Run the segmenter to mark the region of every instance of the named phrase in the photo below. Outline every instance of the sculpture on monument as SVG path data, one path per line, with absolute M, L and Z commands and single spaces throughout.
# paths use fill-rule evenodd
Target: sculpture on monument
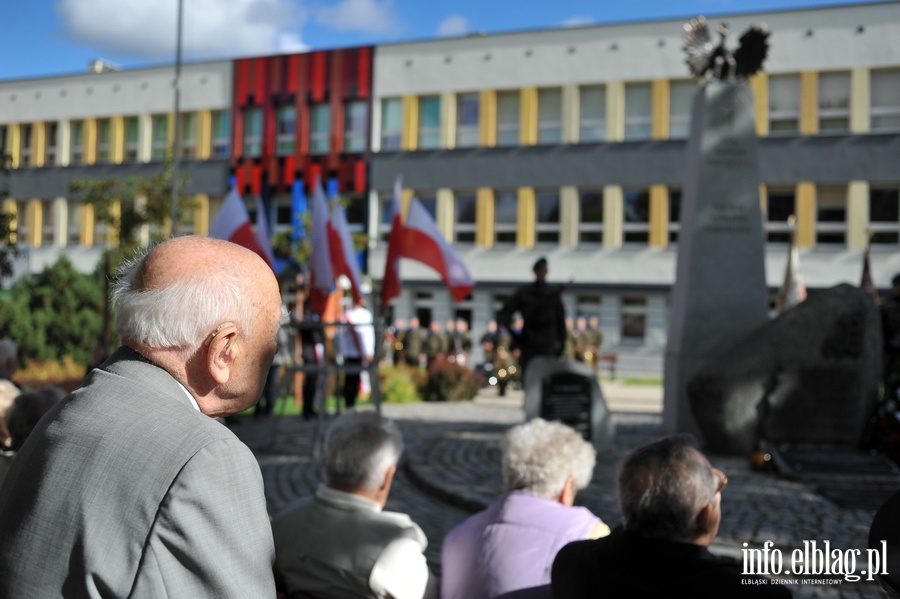
M 733 51 L 726 46 L 727 26 L 717 27 L 721 39 L 714 44 L 706 20 L 702 17 L 685 24 L 684 40 L 688 66 L 694 75 L 703 79 L 693 101 L 683 194 L 675 284 L 673 288 L 669 332 L 665 360 L 664 426 L 667 432 L 700 432 L 691 410 L 686 385 L 703 365 L 729 348 L 768 320 L 768 294 L 765 275 L 764 246 L 759 198 L 759 173 L 754 103 L 746 78 L 759 70 L 768 51 L 768 32 L 764 26 L 754 27 L 741 36 L 739 47 Z

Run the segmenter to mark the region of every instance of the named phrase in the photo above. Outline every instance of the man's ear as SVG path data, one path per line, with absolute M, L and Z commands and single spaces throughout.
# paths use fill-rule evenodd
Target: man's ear
M 387 470 L 380 490 L 389 490 L 392 484 L 393 479 L 396 472 L 397 466 L 392 464 Z
M 240 351 L 237 340 L 237 330 L 234 324 L 228 323 L 222 329 L 218 331 L 205 348 L 206 352 L 206 365 L 211 377 L 219 384 L 227 383 L 231 376 L 234 363 Z
M 715 508 L 714 501 L 709 501 L 700 511 L 697 517 L 697 524 L 698 532 L 702 535 L 708 534 L 713 528 L 715 524 L 714 521 L 714 512 Z

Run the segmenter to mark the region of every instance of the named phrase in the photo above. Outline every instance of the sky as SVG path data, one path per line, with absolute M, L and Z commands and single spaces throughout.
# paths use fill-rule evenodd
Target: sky
M 183 0 L 183 58 L 184 62 L 275 54 L 464 35 L 675 18 L 864 3 L 860 0 L 457 0 L 446 2 L 437 0 Z M 90 61 L 101 58 L 125 68 L 171 64 L 175 61 L 178 0 L 0 0 L 0 80 L 17 79 L 86 72 Z

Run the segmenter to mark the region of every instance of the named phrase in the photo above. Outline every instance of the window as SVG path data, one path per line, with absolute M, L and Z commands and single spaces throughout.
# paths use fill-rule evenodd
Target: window
M 586 142 L 602 141 L 606 139 L 606 90 L 603 85 L 596 86 L 586 86 L 579 89 L 579 111 L 580 115 L 579 132 L 579 141 Z
M 496 142 L 498 146 L 513 146 L 519 144 L 520 134 L 520 95 L 518 91 L 512 91 L 510 92 L 501 92 L 497 94 L 497 123 Z
M 454 242 L 459 243 L 474 243 L 476 230 L 476 195 L 472 192 L 460 192 L 455 195 L 455 207 Z
M 872 131 L 895 131 L 900 129 L 900 70 L 872 70 L 870 79 L 871 109 L 870 114 Z
M 139 123 L 137 117 L 129 117 L 124 120 L 125 145 L 124 143 L 124 162 L 137 162 L 139 154 Z
M 494 204 L 494 214 L 495 218 L 494 229 L 494 242 L 497 244 L 506 244 L 515 243 L 516 239 L 518 204 L 518 196 L 516 191 L 499 191 L 495 193 Z
M 649 239 L 649 190 L 625 190 L 624 195 L 624 210 L 623 239 L 625 243 L 647 243 Z
M 547 243 L 558 244 L 560 236 L 560 196 L 559 191 L 543 190 L 545 191 L 537 191 L 535 195 L 536 205 L 536 224 L 535 239 L 538 244 L 543 244 Z
M 781 135 L 794 134 L 799 131 L 800 107 L 800 75 L 779 75 L 769 77 L 769 95 L 768 99 L 769 119 L 769 129 L 770 135 Z
M 197 121 L 196 114 L 192 113 L 185 113 L 181 115 L 181 156 L 185 158 L 196 158 L 198 154 L 197 143 Z
M 0 125 L 0 154 L 6 154 L 7 144 L 8 126 L 6 125 Z
M 561 142 L 562 138 L 562 97 L 561 90 L 557 88 L 555 89 L 542 89 L 538 91 L 538 121 L 537 142 L 541 144 L 557 144 Z
M 33 126 L 30 124 L 25 124 L 21 126 L 20 133 L 20 156 L 19 165 L 22 167 L 31 165 L 33 162 L 32 152 L 33 134 Z
M 344 152 L 349 152 L 360 153 L 366 150 L 366 144 L 368 128 L 368 109 L 366 101 L 349 101 L 344 106 L 345 115 L 344 122 Z
M 649 139 L 651 135 L 652 112 L 651 107 L 651 87 L 649 83 L 626 84 L 625 89 L 625 140 L 632 140 Z
M 259 157 L 262 152 L 263 124 L 263 110 L 259 107 L 253 107 L 244 109 L 243 155 L 250 158 Z
M 71 121 L 70 126 L 70 164 L 81 164 L 84 160 L 84 121 Z
M 871 243 L 897 245 L 900 241 L 900 187 L 871 187 L 869 196 L 870 226 L 872 232 Z
M 767 206 L 765 227 L 767 241 L 771 243 L 790 243 L 790 228 L 787 220 L 795 213 L 795 189 L 769 189 L 767 195 Z
M 437 96 L 424 96 L 419 99 L 419 114 L 418 149 L 432 149 L 440 147 L 440 98 Z
M 295 149 L 296 129 L 296 109 L 294 105 L 278 107 L 276 113 L 276 155 L 281 156 L 287 156 L 293 154 Z
M 231 124 L 230 120 L 231 116 L 229 111 L 216 111 L 212 113 L 212 120 L 211 157 L 228 157 L 230 153 Z
M 398 98 L 391 98 L 382 101 L 381 123 L 381 150 L 396 150 L 401 149 L 402 125 L 402 100 Z
M 16 204 L 16 212 L 14 222 L 10 222 L 10 233 L 15 232 L 15 238 L 18 243 L 25 243 L 29 240 L 30 224 L 27 210 L 28 202 L 19 200 Z
M 152 141 L 151 146 L 151 160 L 164 160 L 168 151 L 168 144 L 167 140 L 168 130 L 168 115 L 154 115 L 151 120 L 151 137 Z
M 680 231 L 680 216 L 682 196 L 682 191 L 678 189 L 669 189 L 669 244 L 677 243 Z
M 456 143 L 456 147 L 476 147 L 479 143 L 479 95 L 476 93 L 465 93 L 457 95 L 457 120 Z
M 670 105 L 669 138 L 685 138 L 689 137 L 690 131 L 690 123 L 693 99 L 698 85 L 691 81 L 677 81 L 670 84 Z
M 54 223 L 54 201 L 41 201 L 42 220 L 41 241 L 42 245 L 52 245 L 54 241 L 54 232 L 55 228 Z
M 367 222 L 367 203 L 360 194 L 344 194 L 343 198 L 347 201 L 344 207 L 348 225 L 348 229 L 352 236 L 365 233 L 365 226 Z
M 841 133 L 849 131 L 850 79 L 850 73 L 824 73 L 819 75 L 818 87 L 819 131 Z
M 647 311 L 646 302 L 646 298 L 633 296 L 623 296 L 620 300 L 621 341 L 626 342 L 643 342 L 645 336 Z
M 846 187 L 819 187 L 816 195 L 817 213 L 816 236 L 817 245 L 846 245 L 846 234 L 847 192 Z
M 387 241 L 391 228 L 393 217 L 393 191 L 382 191 L 378 193 L 380 209 L 379 240 L 383 241 Z
M 315 104 L 310 109 L 310 129 L 309 148 L 311 154 L 325 154 L 329 152 L 331 148 L 330 140 L 331 120 L 331 109 L 329 104 Z
M 59 127 L 57 122 L 49 122 L 45 124 L 46 137 L 45 158 L 45 165 L 53 165 L 57 163 L 58 155 L 58 131 Z
M 602 243 L 603 239 L 603 194 L 602 190 L 581 190 L 579 194 L 579 245 L 597 245 Z
M 107 163 L 111 162 L 111 123 L 109 119 L 98 119 L 96 124 L 97 128 L 97 146 L 96 163 Z

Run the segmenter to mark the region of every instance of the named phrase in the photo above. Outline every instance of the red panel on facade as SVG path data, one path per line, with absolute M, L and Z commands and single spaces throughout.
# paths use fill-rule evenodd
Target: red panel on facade
M 358 82 L 357 87 L 357 97 L 361 99 L 370 99 L 372 72 L 372 47 L 358 48 L 358 56 L 357 63 L 358 67 L 357 78 Z
M 362 194 L 366 192 L 368 186 L 367 183 L 367 165 L 365 161 L 360 159 L 357 159 L 354 165 L 354 169 L 353 186 L 354 192 Z
M 310 69 L 310 88 L 313 102 L 321 102 L 324 100 L 326 81 L 326 68 L 327 56 L 325 52 L 316 52 L 312 54 Z

